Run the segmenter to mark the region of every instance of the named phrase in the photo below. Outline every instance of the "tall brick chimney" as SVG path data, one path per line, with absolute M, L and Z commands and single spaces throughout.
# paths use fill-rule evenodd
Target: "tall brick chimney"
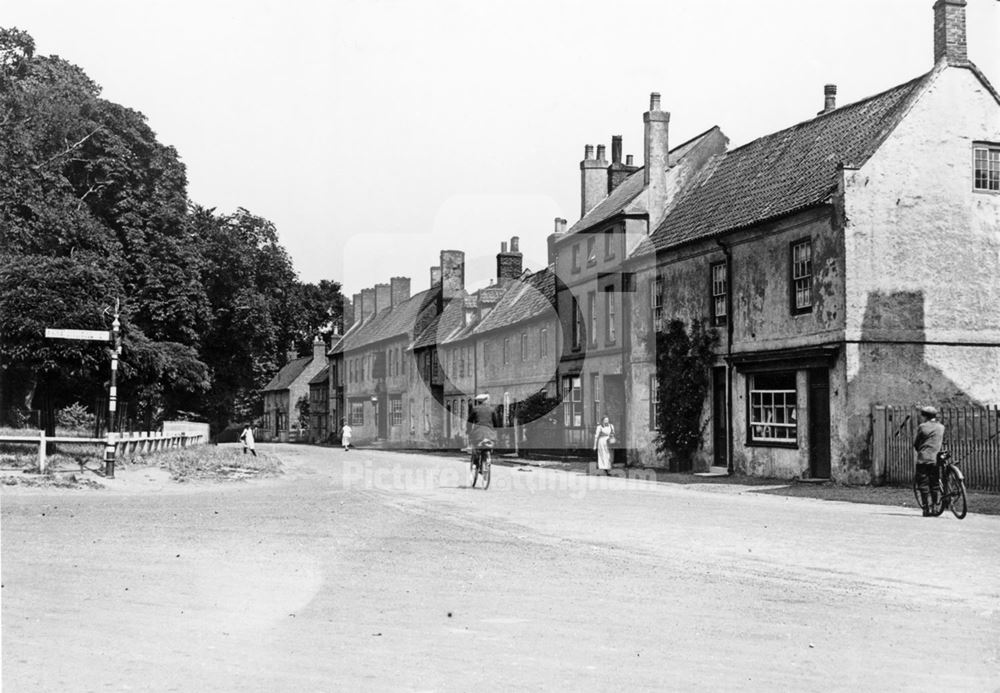
M 430 267 L 430 284 L 431 288 L 441 285 L 441 266 Z
M 624 165 L 621 160 L 622 156 L 622 135 L 614 135 L 612 138 L 612 160 L 607 172 L 607 194 L 609 194 L 623 182 L 633 173 L 639 169 L 632 165 L 632 158 L 630 154 L 627 161 Z
M 655 92 L 650 95 L 650 109 L 643 115 L 644 127 L 644 181 L 647 193 L 647 209 L 649 216 L 649 234 L 656 229 L 664 214 L 666 203 L 666 187 L 669 147 L 668 133 L 670 114 L 660 109 L 660 94 Z
M 374 288 L 366 288 L 361 291 L 362 303 L 362 313 L 361 317 L 363 321 L 367 321 L 374 315 L 376 307 L 376 292 Z
M 516 279 L 521 275 L 523 259 L 518 247 L 519 242 L 519 238 L 515 236 L 511 238 L 509 252 L 506 241 L 501 243 L 501 251 L 496 255 L 497 263 L 497 284 L 503 287 L 507 286 L 512 280 Z
M 441 280 L 442 291 L 441 295 L 444 302 L 461 296 L 464 290 L 464 262 L 465 256 L 464 252 L 455 250 L 442 250 L 440 256 Z
M 327 347 L 324 341 L 320 335 L 317 335 L 314 340 L 313 345 L 313 360 L 317 360 L 325 363 Z
M 599 158 L 593 158 L 593 145 L 585 145 L 585 158 L 580 162 L 581 176 L 581 218 L 602 200 L 606 195 L 606 170 L 609 164 L 603 159 L 604 149 L 603 145 L 599 147 Z
M 966 19 L 965 14 L 966 0 L 937 0 L 933 6 L 934 14 L 934 60 L 936 64 L 943 60 L 948 64 L 959 65 L 968 63 L 966 36 Z
M 391 293 L 391 305 L 394 307 L 400 305 L 410 298 L 410 292 L 411 280 L 407 277 L 393 277 L 390 279 Z
M 386 283 L 375 284 L 375 313 L 379 313 L 391 306 L 391 289 L 390 284 Z

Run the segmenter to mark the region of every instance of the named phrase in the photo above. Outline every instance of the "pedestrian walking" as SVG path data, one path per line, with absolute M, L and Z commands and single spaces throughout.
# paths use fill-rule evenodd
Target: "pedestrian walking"
M 914 442 L 914 448 L 916 452 L 916 465 L 915 472 L 917 485 L 920 493 L 924 516 L 932 516 L 931 508 L 937 505 L 939 501 L 939 480 L 940 468 L 937 461 L 937 457 L 943 445 L 945 428 L 937 419 L 937 410 L 931 406 L 925 406 L 920 409 L 921 422 L 918 427 Z
M 351 446 L 351 440 L 353 431 L 352 428 L 345 419 L 342 426 L 341 434 L 343 449 L 347 452 Z
M 605 415 L 601 420 L 595 431 L 594 442 L 594 448 L 597 452 L 597 461 L 598 469 L 604 471 L 605 475 L 610 475 L 610 471 L 612 464 L 612 454 L 609 446 L 615 442 L 615 431 L 614 427 L 610 422 L 609 417 Z
M 249 424 L 244 427 L 239 439 L 243 442 L 243 454 L 246 455 L 248 451 L 256 457 L 254 436 L 252 429 Z

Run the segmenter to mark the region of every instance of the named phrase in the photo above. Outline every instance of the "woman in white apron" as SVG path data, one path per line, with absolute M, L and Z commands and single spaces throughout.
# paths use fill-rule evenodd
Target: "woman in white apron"
M 598 469 L 604 471 L 606 475 L 610 475 L 610 471 L 612 464 L 612 454 L 609 445 L 614 442 L 614 427 L 610 422 L 609 417 L 604 416 L 595 431 L 594 448 L 598 454 Z

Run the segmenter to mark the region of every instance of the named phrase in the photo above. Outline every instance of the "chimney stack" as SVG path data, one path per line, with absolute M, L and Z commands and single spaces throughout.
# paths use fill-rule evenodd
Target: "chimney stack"
M 464 264 L 465 256 L 464 252 L 456 250 L 442 250 L 440 256 L 441 282 L 442 290 L 441 294 L 442 300 L 446 302 L 454 298 L 461 297 L 464 291 Z
M 391 306 L 391 289 L 389 283 L 375 284 L 375 314 L 379 313 Z
M 352 321 L 362 322 L 364 319 L 363 302 L 362 295 L 360 292 L 353 294 L 352 305 Z
M 647 195 L 647 211 L 649 215 L 649 233 L 655 230 L 662 219 L 666 204 L 666 186 L 669 150 L 668 134 L 670 113 L 660 110 L 660 94 L 655 92 L 650 95 L 650 110 L 643 115 L 644 127 L 644 179 Z
M 630 154 L 626 156 L 626 165 L 629 166 L 633 166 L 634 164 L 634 156 Z
M 612 164 L 620 164 L 622 155 L 622 135 L 614 135 L 612 138 Z
M 824 87 L 824 108 L 816 115 L 820 115 L 836 109 L 836 102 L 837 86 L 833 84 L 826 84 Z
M 522 254 L 518 251 L 519 239 L 517 236 L 511 238 L 509 252 L 506 241 L 501 243 L 501 251 L 497 256 L 497 284 L 505 288 L 511 281 L 516 279 L 522 274 L 522 265 L 523 261 Z
M 361 317 L 362 321 L 367 321 L 374 315 L 376 307 L 376 293 L 374 288 L 366 288 L 361 291 L 362 305 L 362 313 Z
M 614 135 L 612 138 L 612 161 L 607 171 L 607 194 L 609 195 L 633 173 L 639 169 L 632 165 L 632 159 L 631 154 L 628 158 L 628 163 L 624 164 L 621 162 L 622 150 L 622 135 Z
M 585 159 L 580 162 L 581 176 L 581 217 L 584 216 L 606 196 L 606 170 L 608 165 L 604 158 L 604 145 L 599 145 L 598 150 L 598 159 L 593 159 L 593 145 L 585 145 Z
M 441 285 L 441 266 L 430 267 L 430 284 L 431 288 Z
M 402 304 L 410 298 L 410 293 L 411 281 L 409 277 L 393 277 L 390 279 L 391 293 L 391 305 L 395 307 Z
M 966 19 L 965 14 L 966 0 L 937 0 L 933 6 L 934 14 L 934 60 L 936 64 L 943 60 L 949 65 L 961 65 L 968 64 L 966 36 Z
M 313 360 L 323 361 L 325 364 L 327 347 L 324 341 L 320 335 L 317 335 L 314 340 L 313 345 Z

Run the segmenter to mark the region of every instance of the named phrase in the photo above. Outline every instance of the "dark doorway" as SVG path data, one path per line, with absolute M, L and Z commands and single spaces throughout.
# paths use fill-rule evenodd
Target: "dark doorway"
M 603 382 L 604 392 L 604 412 L 609 418 L 614 427 L 616 440 L 613 451 L 613 463 L 625 465 L 627 461 L 627 438 L 626 403 L 624 377 L 620 375 L 606 375 Z M 598 422 L 594 422 L 595 427 Z
M 713 450 L 713 465 L 719 467 L 728 467 L 728 425 L 727 394 L 727 380 L 725 367 L 715 367 L 712 372 Z
M 385 394 L 381 394 L 378 399 L 375 405 L 375 412 L 377 424 L 377 434 L 379 439 L 386 439 L 388 436 L 388 409 Z
M 823 479 L 831 477 L 830 435 L 829 369 L 810 369 L 809 374 L 809 389 L 808 404 L 809 426 L 809 460 L 811 477 Z

